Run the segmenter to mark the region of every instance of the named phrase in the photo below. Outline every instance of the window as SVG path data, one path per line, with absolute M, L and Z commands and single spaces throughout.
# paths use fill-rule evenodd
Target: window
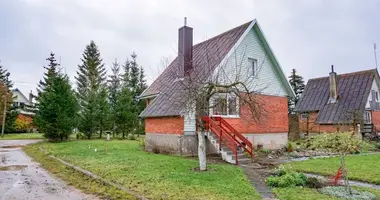
M 307 120 L 308 116 L 308 113 L 301 113 L 301 120 Z
M 237 116 L 238 114 L 238 103 L 237 98 L 235 95 L 227 93 L 220 93 L 213 97 L 212 110 L 211 114 L 216 115 L 233 116 Z
M 256 76 L 257 66 L 257 59 L 249 58 L 248 59 L 248 60 L 250 67 L 252 70 L 252 75 L 255 76 Z
M 377 91 L 376 90 L 375 95 L 376 102 L 379 102 L 379 96 Z

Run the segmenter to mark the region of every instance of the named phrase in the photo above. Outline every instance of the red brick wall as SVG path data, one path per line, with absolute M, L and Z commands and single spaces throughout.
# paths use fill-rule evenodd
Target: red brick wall
M 371 114 L 372 122 L 376 128 L 376 130 L 380 130 L 380 111 L 372 111 Z
M 288 133 L 288 105 L 286 97 L 273 96 L 265 95 L 258 95 L 256 98 L 260 105 L 261 104 L 265 111 L 263 115 L 260 118 L 259 122 L 256 122 L 252 117 L 249 107 L 246 105 L 242 105 L 240 109 L 240 118 L 225 118 L 235 129 L 241 133 Z
M 317 118 L 318 116 L 318 112 L 310 112 L 308 116 L 309 119 L 301 119 L 300 113 L 299 116 L 299 121 L 300 131 L 305 133 L 309 132 L 310 133 L 328 133 L 340 131 L 350 131 L 354 129 L 355 128 L 351 125 L 347 125 L 329 124 L 323 124 L 321 125 L 316 123 Z
M 148 133 L 153 133 L 172 134 L 183 134 L 184 132 L 184 118 L 182 117 L 160 117 L 158 118 L 146 118 L 145 121 L 145 132 Z

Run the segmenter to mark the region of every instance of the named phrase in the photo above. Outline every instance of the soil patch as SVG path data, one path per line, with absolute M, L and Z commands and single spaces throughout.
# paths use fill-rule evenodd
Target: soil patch
M 26 165 L 10 165 L 8 166 L 0 166 L 0 171 L 18 171 L 26 168 L 28 166 Z

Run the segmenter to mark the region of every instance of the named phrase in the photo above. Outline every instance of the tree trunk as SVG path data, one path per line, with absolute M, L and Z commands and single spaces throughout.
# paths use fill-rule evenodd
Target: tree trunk
M 205 137 L 203 132 L 199 131 L 197 132 L 198 136 L 198 142 L 199 140 L 198 149 L 198 155 L 200 167 L 200 171 L 205 171 L 207 170 L 206 153 L 206 142 Z
M 345 154 L 341 155 L 341 163 L 343 175 L 344 183 L 346 191 L 348 194 L 352 195 L 352 191 L 349 183 L 348 176 L 348 172 L 346 168 L 345 155 L 343 155 Z
M 102 137 L 103 127 L 101 127 L 100 130 L 100 134 L 99 138 L 101 139 Z

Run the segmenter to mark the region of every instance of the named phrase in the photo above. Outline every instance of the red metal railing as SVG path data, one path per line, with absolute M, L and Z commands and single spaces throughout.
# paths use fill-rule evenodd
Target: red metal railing
M 215 121 L 219 121 L 222 128 L 226 128 L 229 134 L 230 133 L 236 140 L 236 137 L 240 146 L 240 147 L 244 148 L 249 155 L 250 153 L 251 158 L 253 158 L 253 151 L 254 151 L 252 143 L 240 133 L 229 124 L 226 120 L 221 117 L 212 117 Z
M 238 165 L 238 147 L 241 147 L 252 156 L 250 157 L 253 158 L 253 147 L 251 142 L 246 139 L 243 135 L 238 132 L 227 122 L 222 118 L 220 117 L 213 117 L 205 116 L 201 119 L 206 122 L 206 130 L 211 130 L 219 139 L 219 150 L 221 150 L 222 143 L 223 144 L 229 149 L 230 149 L 235 156 L 235 160 L 236 160 L 235 164 Z

